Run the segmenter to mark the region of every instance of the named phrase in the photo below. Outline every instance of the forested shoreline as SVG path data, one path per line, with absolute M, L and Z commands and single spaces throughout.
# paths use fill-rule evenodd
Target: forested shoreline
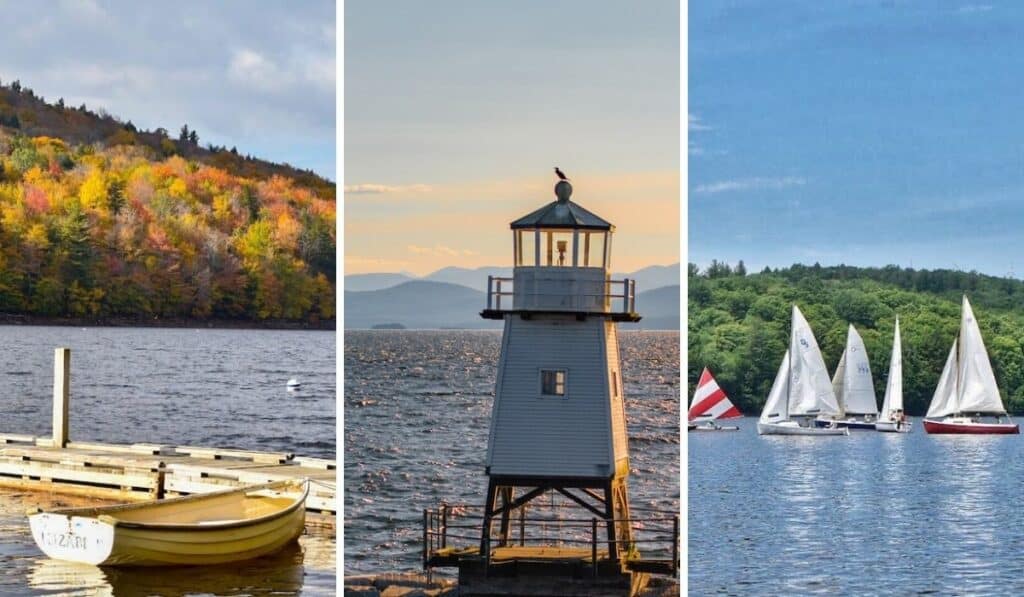
M 222 147 L 199 147 L 197 134 L 185 124 L 177 141 L 169 138 L 165 130 L 145 131 L 107 114 L 46 101 L 16 81 L 0 87 L 0 322 L 44 324 L 333 328 L 335 316 L 336 204 L 334 184 L 310 172 L 259 160 Z
M 830 372 L 834 370 L 844 347 L 848 323 L 856 326 L 866 345 L 879 404 L 883 394 L 887 377 L 895 317 L 899 316 L 903 347 L 904 400 L 908 414 L 922 415 L 927 409 L 952 342 L 959 328 L 961 296 L 968 295 L 977 317 L 1005 405 L 1011 413 L 1024 413 L 1024 281 L 950 270 L 918 270 L 889 266 L 880 268 L 832 267 L 798 265 L 749 275 L 741 262 L 735 267 L 715 261 L 703 271 L 693 264 L 688 265 L 688 396 L 692 393 L 703 366 L 709 367 L 724 390 L 746 415 L 759 415 L 787 346 L 792 303 L 798 305 L 813 329 Z

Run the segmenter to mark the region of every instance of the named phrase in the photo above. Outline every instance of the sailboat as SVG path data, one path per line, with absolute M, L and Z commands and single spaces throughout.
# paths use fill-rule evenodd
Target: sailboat
M 902 355 L 899 322 L 898 317 L 895 323 L 894 336 L 887 383 L 882 406 L 875 427 L 878 432 L 897 432 L 906 433 L 910 431 L 910 422 L 906 420 L 903 410 L 902 377 Z
M 839 414 L 836 418 L 820 417 L 815 421 L 816 425 L 823 427 L 833 424 L 853 430 L 875 430 L 875 420 L 878 414 L 875 392 L 868 358 L 863 340 L 851 323 L 848 328 L 847 343 L 832 380 L 832 384 L 839 408 Z
M 742 415 L 736 406 L 732 403 L 716 381 L 706 366 L 703 370 L 694 393 L 688 415 L 688 431 L 739 431 L 739 426 L 724 426 L 717 424 L 715 420 L 742 417 Z
M 809 325 L 795 304 L 792 310 L 790 345 L 783 358 L 757 426 L 759 435 L 848 435 L 850 430 L 836 426 L 818 427 L 811 424 L 812 419 L 820 415 L 834 415 L 840 412 L 822 355 Z
M 959 336 L 953 343 L 924 422 L 925 429 L 928 433 L 943 434 L 1019 434 L 1019 427 L 1009 419 L 1002 401 L 978 325 L 966 296 L 962 303 L 962 315 Z M 983 421 L 982 416 L 994 417 L 994 422 Z

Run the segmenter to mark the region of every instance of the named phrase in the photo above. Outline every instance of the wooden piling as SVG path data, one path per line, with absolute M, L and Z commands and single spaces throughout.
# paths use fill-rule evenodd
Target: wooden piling
M 70 360 L 71 352 L 69 348 L 55 348 L 54 369 L 52 435 L 53 446 L 59 448 L 67 447 L 69 436 L 69 394 L 70 372 Z

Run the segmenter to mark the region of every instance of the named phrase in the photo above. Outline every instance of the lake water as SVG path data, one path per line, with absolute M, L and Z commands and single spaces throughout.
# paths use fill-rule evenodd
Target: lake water
M 774 595 L 783 594 L 1024 594 L 1024 511 L 1019 505 L 1024 467 L 1024 440 L 1019 436 L 937 436 L 925 434 L 918 417 L 910 434 L 851 432 L 851 437 L 802 437 L 757 436 L 755 418 L 743 418 L 738 433 L 688 433 L 688 573 L 690 594 Z
M 345 331 L 345 448 L 345 573 L 350 574 L 421 569 L 422 510 L 439 506 L 442 500 L 455 504 L 483 505 L 487 484 L 484 465 L 501 331 Z M 630 505 L 679 512 L 679 333 L 625 332 L 620 335 L 632 471 L 629 482 Z
M 316 331 L 222 330 L 0 326 L 0 388 L 1 433 L 50 435 L 54 347 L 72 348 L 70 433 L 73 440 L 125 443 L 142 442 L 290 452 L 335 459 L 336 333 Z M 0 594 L 149 594 L 154 595 L 267 593 L 286 594 L 335 594 L 335 539 L 329 534 L 304 535 L 297 548 L 243 565 L 142 573 L 73 566 L 49 560 L 36 549 L 23 514 L 32 494 L 2 491 L 0 503 Z M 285 383 L 294 376 L 304 383 L 299 393 L 287 393 Z

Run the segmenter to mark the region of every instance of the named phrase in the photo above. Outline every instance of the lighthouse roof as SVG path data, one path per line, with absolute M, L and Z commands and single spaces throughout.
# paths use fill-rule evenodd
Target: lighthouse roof
M 610 223 L 568 199 L 572 193 L 572 186 L 566 181 L 561 181 L 554 187 L 558 199 L 511 223 L 511 229 L 558 228 L 565 228 L 599 230 L 614 230 L 614 226 Z

